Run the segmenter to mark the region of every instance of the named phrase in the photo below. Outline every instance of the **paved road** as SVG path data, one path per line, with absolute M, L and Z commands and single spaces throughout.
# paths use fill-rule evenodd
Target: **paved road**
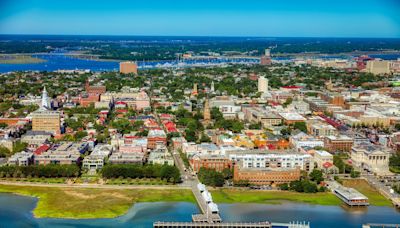
M 391 187 L 390 186 L 386 186 L 385 183 L 382 182 L 372 175 L 363 175 L 362 177 L 366 179 L 370 185 L 371 184 L 373 186 L 386 197 L 391 200 L 393 201 L 395 199 L 400 199 L 400 195 L 399 194 L 395 192 L 391 193 L 390 191 Z

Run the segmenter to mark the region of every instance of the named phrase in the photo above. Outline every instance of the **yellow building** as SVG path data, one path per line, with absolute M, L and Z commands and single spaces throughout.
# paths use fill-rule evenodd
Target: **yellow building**
M 137 65 L 136 63 L 131 61 L 126 61 L 128 62 L 121 62 L 120 65 L 120 73 L 124 74 L 128 74 L 131 73 L 136 74 L 138 73 L 137 69 Z
M 366 65 L 366 71 L 373 74 L 387 74 L 391 73 L 390 67 L 391 63 L 390 61 L 380 61 L 374 60 L 372 61 L 368 61 Z
M 369 126 L 378 125 L 376 126 L 389 127 L 390 125 L 390 117 L 385 116 L 383 115 L 366 113 L 365 114 L 360 116 L 359 119 L 361 123 L 366 125 Z
M 60 132 L 60 113 L 56 111 L 46 110 L 44 109 L 40 109 L 32 113 L 32 130 L 35 131 L 43 131 L 50 132 L 54 134 L 59 134 Z

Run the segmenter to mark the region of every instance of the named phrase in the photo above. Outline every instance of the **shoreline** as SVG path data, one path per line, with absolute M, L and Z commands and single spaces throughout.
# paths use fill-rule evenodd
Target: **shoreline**
M 5 185 L 0 183 L 0 193 L 14 194 L 29 197 L 33 197 L 38 199 L 36 206 L 33 210 L 32 213 L 35 218 L 48 218 L 71 219 L 101 219 L 114 218 L 122 216 L 127 213 L 132 206 L 136 203 L 145 202 L 190 202 L 195 203 L 195 199 L 190 190 L 186 189 L 171 189 L 149 188 L 125 188 L 121 189 L 111 188 L 82 187 L 74 188 L 69 188 L 57 186 L 49 186 L 45 187 L 41 186 Z M 152 191 L 147 190 L 152 189 Z
M 32 211 L 33 217 L 38 218 L 79 219 L 99 219 L 116 218 L 124 215 L 133 207 L 135 203 L 148 202 L 189 202 L 198 205 L 189 187 L 183 186 L 126 186 L 112 185 L 84 184 L 73 185 L 63 184 L 43 184 L 21 183 L 10 183 L 0 182 L 0 193 L 5 193 L 37 198 L 36 206 Z M 217 204 L 243 204 L 250 203 L 272 205 L 277 205 L 286 203 L 341 207 L 344 203 L 330 192 L 316 193 L 300 193 L 288 191 L 268 190 L 259 190 L 237 189 L 222 188 L 220 189 L 210 189 L 214 199 Z M 371 204 L 371 206 L 391 206 L 387 205 Z M 62 198 L 63 203 L 59 202 Z
M 36 57 L 35 57 L 32 55 L 26 55 L 8 54 L 0 54 L 0 64 L 9 65 L 13 65 L 32 64 L 36 64 L 43 63 L 48 62 L 46 61 L 48 60 Z

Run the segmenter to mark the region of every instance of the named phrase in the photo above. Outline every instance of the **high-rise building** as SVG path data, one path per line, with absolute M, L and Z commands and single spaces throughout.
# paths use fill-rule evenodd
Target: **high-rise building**
M 211 120 L 211 116 L 209 104 L 209 100 L 207 99 L 206 98 L 204 106 L 204 110 L 203 114 L 204 118 L 205 121 L 209 121 Z
M 263 76 L 260 76 L 258 79 L 258 92 L 264 93 L 263 94 L 268 92 L 268 79 Z
M 373 61 L 367 61 L 366 67 L 366 71 L 373 74 L 387 74 L 391 73 L 391 68 L 390 66 L 391 62 L 386 60 L 381 61 L 375 60 L 371 60 Z
M 120 73 L 125 74 L 134 73 L 132 74 L 137 74 L 137 67 L 138 69 L 136 62 L 131 61 L 127 61 L 125 62 L 121 62 L 120 65 Z
M 272 62 L 271 58 L 270 49 L 265 49 L 265 53 L 262 57 L 261 55 L 260 64 L 263 65 L 270 65 Z
M 35 131 L 44 131 L 49 132 L 53 134 L 59 134 L 60 132 L 60 113 L 56 111 L 46 110 L 40 109 L 32 113 L 32 130 Z
M 271 57 L 270 53 L 270 49 L 268 48 L 266 49 L 265 50 L 265 56 L 267 57 Z

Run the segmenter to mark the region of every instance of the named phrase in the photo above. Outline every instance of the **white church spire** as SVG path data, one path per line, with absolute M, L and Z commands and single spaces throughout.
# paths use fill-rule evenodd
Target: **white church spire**
M 48 99 L 48 96 L 47 91 L 45 86 L 42 92 L 42 97 L 41 106 L 42 108 L 46 108 L 46 109 L 50 108 L 50 103 Z

